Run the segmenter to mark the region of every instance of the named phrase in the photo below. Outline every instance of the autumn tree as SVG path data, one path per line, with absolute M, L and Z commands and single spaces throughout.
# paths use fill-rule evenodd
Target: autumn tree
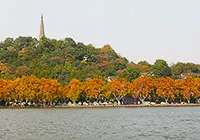
M 5 101 L 6 100 L 6 96 L 8 92 L 8 82 L 9 81 L 5 80 L 0 79 L 0 101 L 4 101 L 3 100 Z
M 199 96 L 199 92 L 200 92 L 198 88 L 199 88 L 198 83 L 192 78 L 188 76 L 183 80 L 182 79 L 181 85 L 182 91 L 184 98 L 188 101 L 186 102 L 190 103 L 191 96 L 192 97 L 198 94 Z
M 40 93 L 42 97 L 42 102 L 57 102 L 58 99 L 61 98 L 61 94 L 62 88 L 60 84 L 59 84 L 57 80 L 42 78 L 41 80 L 41 84 Z
M 70 82 L 70 83 L 65 86 L 62 91 L 62 94 L 63 98 L 69 99 L 73 102 L 77 101 L 78 100 L 80 96 L 83 91 L 82 82 L 81 82 L 75 78 L 73 78 Z
M 173 79 L 169 77 L 165 78 L 157 78 L 156 81 L 155 86 L 156 84 L 156 92 L 159 98 L 160 97 L 164 99 L 165 99 L 166 104 L 170 98 L 171 99 L 174 100 L 174 87 L 175 89 L 174 84 L 175 84 Z
M 107 94 L 107 97 L 110 93 L 110 98 L 112 95 L 117 102 L 119 106 L 121 104 L 121 100 L 125 95 L 126 97 L 126 95 L 128 91 L 128 85 L 126 79 L 122 78 L 120 79 L 113 79 L 113 80 L 109 82 L 105 85 L 107 89 L 108 90 L 106 94 Z
M 154 84 L 152 78 L 146 76 L 142 76 L 140 77 L 133 81 L 135 82 L 133 82 L 135 89 L 134 87 L 134 91 L 133 93 L 137 95 L 137 96 L 140 100 L 142 103 L 143 103 L 146 98 L 149 98 L 147 97 L 151 94 L 150 93 L 154 91 Z
M 17 91 L 16 93 L 16 88 L 18 85 L 20 81 L 20 78 L 18 78 L 14 80 L 9 80 L 6 82 L 6 86 L 5 84 L 4 87 L 6 90 L 5 95 L 4 93 L 3 99 L 6 103 L 11 102 L 15 102 L 16 101 Z
M 195 84 L 195 85 L 198 91 L 197 92 L 195 95 L 195 97 L 197 100 L 199 96 L 200 98 L 200 78 L 194 78 Z
M 128 91 L 127 89 L 127 95 L 129 95 L 133 97 L 133 98 L 137 98 L 138 96 L 136 89 L 136 86 L 134 82 L 132 81 L 133 82 L 129 82 L 127 83 L 128 89 L 127 87 Z
M 40 79 L 39 79 L 33 75 L 29 76 L 24 76 L 21 78 L 16 79 L 13 84 L 13 93 L 12 91 L 14 101 L 16 102 L 25 101 L 26 103 L 30 101 L 34 101 L 36 102 L 38 101 L 38 97 L 40 93 L 40 88 L 41 84 Z
M 101 94 L 103 85 L 104 85 L 104 83 L 102 79 L 97 77 L 98 78 L 90 79 L 84 83 L 83 82 L 84 90 L 85 94 L 86 92 L 86 96 L 87 98 L 96 100 L 98 99 L 100 94 Z

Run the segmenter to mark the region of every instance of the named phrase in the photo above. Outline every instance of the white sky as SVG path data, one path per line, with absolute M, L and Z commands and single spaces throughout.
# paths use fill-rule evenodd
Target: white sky
M 82 42 L 86 44 L 92 44 L 97 47 L 101 47 L 105 44 L 110 44 L 115 51 L 121 55 L 126 57 L 129 61 L 137 62 L 141 60 L 146 60 L 151 63 L 154 63 L 156 59 L 165 59 L 169 64 L 179 62 L 177 61 L 186 62 L 200 63 L 200 15 L 200 1 L 198 0 L 0 0 L 1 4 L 0 5 L 0 40 L 5 40 L 5 38 L 10 37 L 27 36 L 38 37 L 39 33 L 40 16 L 43 12 L 44 17 L 45 31 L 47 38 L 63 39 L 66 37 L 72 37 L 75 41 Z

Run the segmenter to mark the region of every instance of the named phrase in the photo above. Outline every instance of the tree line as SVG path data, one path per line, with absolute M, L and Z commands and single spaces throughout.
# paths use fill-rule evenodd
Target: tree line
M 19 77 L 20 78 L 23 76 L 29 76 L 34 75 L 39 78 L 55 79 L 59 81 L 63 86 L 68 83 L 74 78 L 75 78 L 82 82 L 99 76 L 103 78 L 111 77 L 118 78 L 124 78 L 130 82 L 135 79 L 143 75 L 147 75 L 151 77 L 157 78 L 162 77 L 170 77 L 174 79 L 181 79 L 186 76 L 199 77 L 200 75 L 200 65 L 195 64 L 191 63 L 185 63 L 179 62 L 170 66 L 168 65 L 166 61 L 160 59 L 156 60 L 154 64 L 150 64 L 146 61 L 141 61 L 137 63 L 130 62 L 125 58 L 116 53 L 110 45 L 106 45 L 101 48 L 97 48 L 90 44 L 86 45 L 80 42 L 76 42 L 71 38 L 67 38 L 60 40 L 45 38 L 38 40 L 36 38 L 28 37 L 19 37 L 15 39 L 11 38 L 6 39 L 0 43 L 0 79 L 13 80 Z
M 184 102 L 191 103 L 189 102 L 197 103 L 198 98 L 200 95 L 200 78 L 196 78 L 186 77 L 185 79 L 181 79 L 175 80 L 169 77 L 154 78 L 146 76 L 141 76 L 137 78 L 131 82 L 123 78 L 109 80 L 98 77 L 86 80 L 87 81 L 82 82 L 75 78 L 74 78 L 67 84 L 62 86 L 58 81 L 54 79 L 38 78 L 33 75 L 29 76 L 23 76 L 14 80 L 0 80 L 0 101 L 1 105 L 19 104 L 23 102 L 25 106 L 33 104 L 38 105 L 44 104 L 42 105 L 60 105 L 71 102 L 72 103 L 85 102 L 89 103 L 100 102 L 108 102 L 112 103 L 122 104 L 123 98 L 128 97 L 137 98 L 142 104 L 145 101 L 151 101 L 159 103 L 162 102 L 171 103 L 169 102 L 178 103 Z

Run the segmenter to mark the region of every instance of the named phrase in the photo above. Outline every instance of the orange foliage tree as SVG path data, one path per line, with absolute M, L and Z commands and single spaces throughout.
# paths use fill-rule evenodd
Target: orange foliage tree
M 133 82 L 129 82 L 127 83 L 128 89 L 127 87 L 128 91 L 127 89 L 127 94 L 133 97 L 133 98 L 137 98 L 138 96 L 136 89 L 135 85 L 136 86 Z
M 198 91 L 195 96 L 196 98 L 200 97 L 200 78 L 194 78 L 195 84 Z
M 188 76 L 183 80 L 182 80 L 180 84 L 184 98 L 186 99 L 189 104 L 190 102 L 190 100 L 192 96 L 195 97 L 193 96 L 199 95 L 199 88 L 198 90 L 199 86 L 197 85 L 199 85 L 197 81 L 194 81 L 196 80 Z
M 172 98 L 170 99 L 174 100 L 174 87 L 175 89 L 174 85 L 175 83 L 173 79 L 169 77 L 165 78 L 157 78 L 156 81 L 155 86 L 156 84 L 156 92 L 158 96 L 159 97 L 164 98 L 166 103 L 168 102 L 168 99 Z
M 136 79 L 132 82 L 128 82 L 123 78 L 118 79 L 114 79 L 105 83 L 101 78 L 97 78 L 91 79 L 85 82 L 81 82 L 75 78 L 70 81 L 70 83 L 62 87 L 57 80 L 48 79 L 44 78 L 39 79 L 33 75 L 29 76 L 23 76 L 22 78 L 18 78 L 14 80 L 0 80 L 0 102 L 4 101 L 6 104 L 10 102 L 12 103 L 27 102 L 34 102 L 36 103 L 41 102 L 45 104 L 57 103 L 64 100 L 70 100 L 73 102 L 83 99 L 87 99 L 90 103 L 96 100 L 101 99 L 113 102 L 113 101 L 117 101 L 118 104 L 120 104 L 123 97 L 130 95 L 134 98 L 139 98 L 142 103 L 152 94 L 150 93 L 155 93 L 159 97 L 165 99 L 166 103 L 170 99 L 174 100 L 176 96 L 176 98 L 185 99 L 190 104 L 191 97 L 196 98 L 200 96 L 200 78 L 195 78 L 187 77 L 182 80 L 174 80 L 168 77 L 166 78 L 161 78 L 153 79 L 146 76 L 142 76 Z
M 183 81 L 182 79 L 177 79 L 179 80 L 174 80 L 175 84 L 174 85 L 175 89 L 174 87 L 174 93 L 177 98 L 179 98 L 179 101 L 181 104 L 182 100 L 183 98 L 184 100 L 183 93 L 183 89 L 182 82 L 183 84 L 182 80 Z
M 137 96 L 140 100 L 142 103 L 143 103 L 145 99 L 149 96 L 150 93 L 154 91 L 155 87 L 154 89 L 154 84 L 152 78 L 146 76 L 142 76 L 133 81 L 134 86 L 134 90 L 133 92 L 134 96 Z
M 4 100 L 4 101 L 8 100 L 6 98 L 8 91 L 8 84 L 9 84 L 7 80 L 2 80 L 1 78 L 0 83 L 0 101 Z
M 110 96 L 111 97 L 112 97 L 112 95 L 117 102 L 119 106 L 121 104 L 120 100 L 125 96 L 127 95 L 128 91 L 128 81 L 127 83 L 126 79 L 122 78 L 123 79 L 115 79 L 109 82 L 104 86 L 107 86 L 103 88 L 108 90 L 103 94 L 106 94 L 106 96 Z
M 87 98 L 92 99 L 93 99 L 97 100 L 99 97 L 102 91 L 102 86 L 103 88 L 104 83 L 102 79 L 97 77 L 98 78 L 91 79 L 83 83 L 84 90 L 84 94 L 85 93 Z

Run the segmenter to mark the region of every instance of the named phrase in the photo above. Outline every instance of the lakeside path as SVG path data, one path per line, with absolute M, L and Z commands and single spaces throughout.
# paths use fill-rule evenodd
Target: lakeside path
M 96 105 L 98 106 L 90 105 L 86 105 L 70 106 L 37 106 L 39 107 L 35 106 L 34 107 L 32 106 L 21 106 L 23 107 L 17 106 L 0 106 L 0 109 L 29 109 L 33 108 L 37 109 L 39 108 L 44 109 L 48 109 L 53 108 L 51 109 L 58 108 L 67 108 L 65 109 L 70 108 L 135 108 L 152 107 L 200 107 L 200 104 L 155 104 L 153 105 L 104 105 L 106 106 L 102 105 Z

